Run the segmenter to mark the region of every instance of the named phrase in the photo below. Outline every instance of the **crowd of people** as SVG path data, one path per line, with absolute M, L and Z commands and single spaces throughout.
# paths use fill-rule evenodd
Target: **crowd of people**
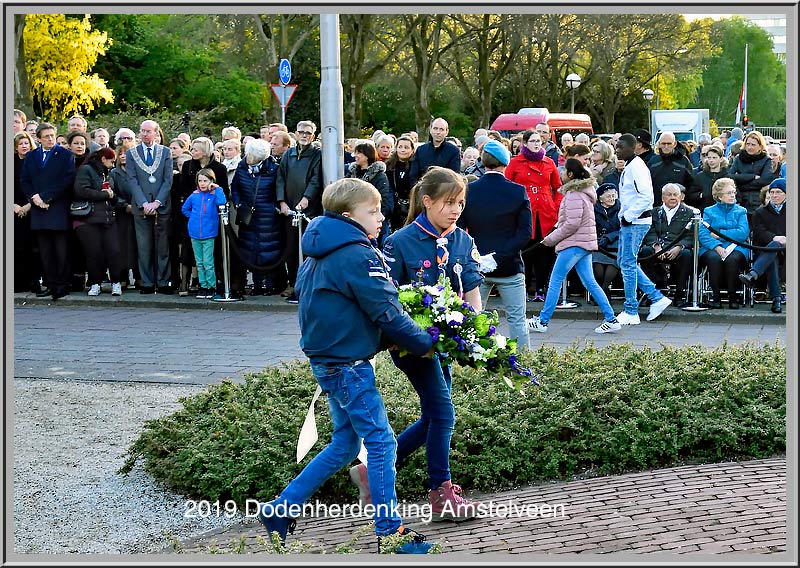
M 213 298 L 224 293 L 220 231 L 197 238 L 196 211 L 184 211 L 185 203 L 201 192 L 199 173 L 216 188 L 215 200 L 203 199 L 203 227 L 212 223 L 220 192 L 231 207 L 229 285 L 232 298 L 280 294 L 289 304 L 298 302 L 294 289 L 301 253 L 295 216 L 300 211 L 309 219 L 321 214 L 322 174 L 320 142 L 313 121 L 300 121 L 293 133 L 280 122 L 262 126 L 258 134 L 244 136 L 234 125 L 223 129 L 219 140 L 180 133 L 170 140 L 153 120 L 141 123 L 138 135 L 129 128 L 87 130 L 87 120 L 77 115 L 69 119 L 66 133 L 58 133 L 54 125 L 27 120 L 22 111 L 14 110 L 15 220 L 15 291 L 59 298 L 78 291 L 98 296 L 108 286 L 114 296 L 133 288 L 141 292 Z M 697 210 L 722 235 L 731 230 L 752 245 L 750 226 L 759 207 L 776 207 L 770 190 L 773 180 L 785 180 L 785 147 L 753 130 L 732 129 L 716 138 L 704 133 L 697 141 L 678 141 L 671 132 L 661 132 L 654 149 L 649 131 L 633 131 L 632 156 L 619 151 L 620 133 L 607 140 L 565 133 L 557 144 L 546 122 L 506 139 L 499 132 L 478 128 L 470 146 L 449 135 L 448 121 L 436 117 L 429 126 L 430 141 L 421 144 L 415 131 L 396 135 L 378 130 L 369 138 L 346 140 L 344 176 L 365 180 L 378 189 L 385 221 L 377 238 L 380 245 L 408 221 L 411 189 L 430 166 L 440 166 L 461 174 L 469 185 L 494 172 L 524 187 L 531 223 L 527 241 L 518 235 L 512 240 L 521 262 L 509 261 L 509 250 L 495 236 L 520 227 L 498 219 L 481 254 L 494 253 L 504 264 L 489 275 L 498 291 L 509 288 L 500 280 L 523 275 L 523 300 L 505 308 L 524 312 L 527 303 L 544 302 L 549 292 L 557 301 L 562 279 L 552 274 L 560 248 L 545 238 L 555 230 L 563 234 L 559 216 L 564 183 L 578 181 L 566 162 L 575 159 L 590 173 L 593 209 L 582 225 L 593 224 L 596 248 L 588 248 L 592 280 L 581 267 L 580 284 L 593 291 L 596 283 L 606 296 L 590 300 L 604 309 L 616 284 L 627 290 L 624 320 L 636 324 L 637 288 L 644 293 L 643 303 L 661 302 L 662 291 L 669 293 L 672 306 L 687 305 L 694 245 L 690 232 L 682 230 Z M 740 274 L 750 271 L 750 260 L 769 253 L 740 246 L 729 255 L 719 254 L 731 244 L 704 226 L 699 255 L 713 293 L 707 306 L 720 308 L 724 290 L 730 307 L 736 309 L 744 300 L 739 293 Z M 631 178 L 642 218 L 631 219 L 637 239 L 624 241 L 624 178 Z M 735 189 L 736 222 L 715 217 L 728 199 L 714 189 L 719 182 Z M 766 285 L 777 312 L 780 284 L 769 267 L 745 283 Z M 508 152 L 509 162 L 494 170 L 483 161 L 487 143 L 493 157 L 501 146 Z M 480 214 L 496 210 L 499 203 L 490 199 Z M 652 204 L 642 194 L 642 185 L 651 188 Z M 496 183 L 484 191 L 503 191 Z M 539 329 L 530 319 L 528 329 Z

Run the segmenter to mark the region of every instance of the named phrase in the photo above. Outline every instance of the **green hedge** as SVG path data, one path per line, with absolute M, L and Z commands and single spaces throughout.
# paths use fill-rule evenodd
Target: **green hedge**
M 767 457 L 785 452 L 786 383 L 786 355 L 784 346 L 747 344 L 739 346 L 638 348 L 628 344 L 602 348 L 574 346 L 561 352 L 546 346 L 520 358 L 540 375 L 541 387 L 531 387 L 524 397 L 484 373 L 455 367 L 452 393 L 457 416 L 450 463 L 454 481 L 473 491 L 493 491 L 545 480 L 567 479 L 577 475 L 603 475 L 675 465 L 684 462 L 708 462 Z M 316 384 L 306 362 L 268 368 L 238 385 L 227 380 L 183 401 L 183 408 L 171 415 L 147 422 L 142 433 L 129 449 L 121 473 L 127 473 L 140 458 L 149 473 L 175 491 L 195 498 L 243 501 L 247 498 L 272 499 L 329 440 L 331 429 L 324 397 L 317 403 L 317 422 L 320 439 L 301 465 L 295 464 L 296 440 Z M 385 354 L 378 357 L 378 379 L 393 429 L 398 433 L 418 417 L 418 399 L 410 384 Z M 398 498 L 417 499 L 424 495 L 425 453 L 418 450 L 397 474 Z M 344 470 L 326 483 L 318 493 L 318 499 L 353 501 L 357 494 Z

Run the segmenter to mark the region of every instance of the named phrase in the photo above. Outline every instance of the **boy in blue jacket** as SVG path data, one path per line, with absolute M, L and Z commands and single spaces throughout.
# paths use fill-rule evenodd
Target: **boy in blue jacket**
M 188 231 L 191 241 L 197 267 L 200 287 L 195 298 L 202 299 L 210 299 L 215 297 L 216 277 L 214 262 L 214 242 L 219 230 L 218 206 L 226 204 L 226 197 L 223 190 L 217 185 L 214 172 L 208 168 L 203 168 L 196 175 L 197 189 L 186 199 L 182 207 L 182 213 L 189 218 L 188 225 Z
M 380 394 L 375 385 L 374 370 L 369 360 L 387 344 L 394 343 L 419 356 L 432 353 L 433 339 L 403 311 L 375 238 L 379 234 L 383 220 L 380 194 L 370 183 L 354 178 L 345 178 L 331 184 L 323 191 L 322 202 L 325 214 L 310 221 L 302 240 L 302 249 L 308 257 L 300 268 L 295 289 L 299 299 L 300 345 L 310 360 L 313 373 L 323 392 L 327 395 L 333 427 L 332 440 L 274 500 L 260 505 L 258 517 L 270 533 L 277 532 L 283 544 L 288 532 L 292 532 L 303 505 L 327 479 L 353 461 L 359 453 L 362 438 L 368 454 L 368 477 L 380 553 L 382 537 L 399 534 L 403 543 L 394 552 L 406 554 L 426 554 L 432 546 L 424 536 L 404 527 L 398 513 L 395 480 L 396 441 Z

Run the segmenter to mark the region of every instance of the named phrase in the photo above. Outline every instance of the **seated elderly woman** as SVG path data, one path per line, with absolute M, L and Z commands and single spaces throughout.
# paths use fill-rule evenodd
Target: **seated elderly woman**
M 748 250 L 731 241 L 745 242 L 748 238 L 750 230 L 746 209 L 736 203 L 736 183 L 730 178 L 720 178 L 712 185 L 712 196 L 717 201 L 715 205 L 705 208 L 703 212 L 703 222 L 699 228 L 700 260 L 707 268 L 713 296 L 709 307 L 721 308 L 720 291 L 723 283 L 727 289 L 730 309 L 738 309 L 740 305 L 737 289 L 739 285 L 739 274 L 747 268 Z M 721 235 L 712 233 L 709 226 Z

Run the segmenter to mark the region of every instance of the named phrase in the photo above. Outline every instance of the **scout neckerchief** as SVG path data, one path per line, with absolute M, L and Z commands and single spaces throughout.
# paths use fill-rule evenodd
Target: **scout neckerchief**
M 414 224 L 418 226 L 422 231 L 436 239 L 436 260 L 439 272 L 446 277 L 446 268 L 449 257 L 449 252 L 447 248 L 448 240 L 446 237 L 458 227 L 454 224 L 440 233 L 434 228 L 424 212 L 415 219 Z

